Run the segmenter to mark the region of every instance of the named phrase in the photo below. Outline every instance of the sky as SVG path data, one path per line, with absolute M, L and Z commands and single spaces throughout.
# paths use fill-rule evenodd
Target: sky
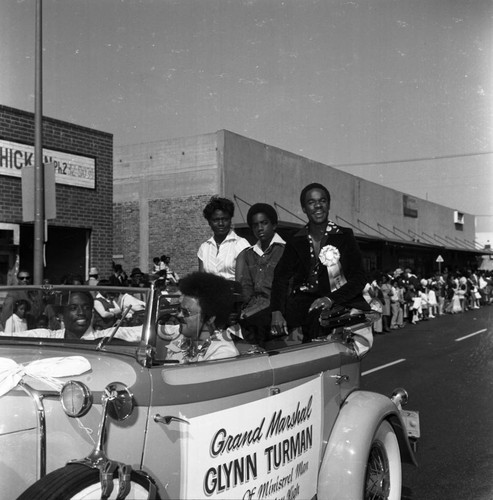
M 115 146 L 209 133 L 225 129 L 323 163 L 386 186 L 477 216 L 477 232 L 493 233 L 493 1 L 486 0 L 43 0 L 43 111 L 46 116 L 113 133 Z M 35 0 L 1 0 L 0 5 L 0 104 L 34 112 Z

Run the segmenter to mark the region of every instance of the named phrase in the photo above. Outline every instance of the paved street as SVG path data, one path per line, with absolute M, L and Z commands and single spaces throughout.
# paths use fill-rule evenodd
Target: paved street
M 404 466 L 402 500 L 443 500 L 454 499 L 477 500 L 492 500 L 493 494 L 493 306 L 485 306 L 478 310 L 469 311 L 458 315 L 448 315 L 384 334 L 376 336 L 374 348 L 362 363 L 362 388 L 390 395 L 394 387 L 403 386 L 409 393 L 410 399 L 407 408 L 420 411 L 421 435 L 417 454 L 419 468 Z

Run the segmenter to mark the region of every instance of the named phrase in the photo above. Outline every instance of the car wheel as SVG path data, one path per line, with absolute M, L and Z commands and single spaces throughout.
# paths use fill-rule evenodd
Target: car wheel
M 92 500 L 101 498 L 101 486 L 99 469 L 91 468 L 87 466 L 79 464 L 70 464 L 62 468 L 56 470 L 47 475 L 35 483 L 22 494 L 16 500 Z M 131 484 L 131 490 L 125 498 L 127 500 L 145 500 L 149 499 L 149 479 L 133 470 L 130 477 Z M 110 496 L 103 498 L 114 499 L 118 498 L 119 484 L 116 471 L 113 483 L 113 490 Z M 160 496 L 156 493 L 152 498 L 155 500 L 160 500 Z
M 402 478 L 400 453 L 397 438 L 391 426 L 387 421 L 383 421 L 378 428 L 373 438 L 370 449 L 367 465 L 365 484 L 365 500 L 400 500 L 401 496 Z

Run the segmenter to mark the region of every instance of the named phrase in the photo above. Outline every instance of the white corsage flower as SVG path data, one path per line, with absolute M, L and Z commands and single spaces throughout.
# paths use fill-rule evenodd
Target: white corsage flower
M 319 255 L 319 258 L 322 264 L 328 267 L 333 265 L 337 263 L 340 259 L 340 254 L 339 250 L 335 247 L 331 245 L 327 245 L 322 248 Z

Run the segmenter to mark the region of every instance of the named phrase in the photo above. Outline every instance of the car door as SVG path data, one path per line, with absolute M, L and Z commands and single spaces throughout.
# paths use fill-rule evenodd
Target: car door
M 317 464 L 310 462 L 303 466 L 306 470 L 302 475 L 309 477 L 308 483 L 313 485 L 313 489 L 305 490 L 304 498 L 311 498 L 316 492 L 315 487 L 318 474 L 318 466 L 323 455 L 328 437 L 339 412 L 340 407 L 349 387 L 356 380 L 347 378 L 345 365 L 355 358 L 343 343 L 336 342 L 318 341 L 307 344 L 303 344 L 294 349 L 288 349 L 277 355 L 269 356 L 274 375 L 274 389 L 280 393 L 290 391 L 297 387 L 304 387 L 306 392 L 305 401 L 312 395 L 312 407 L 318 409 L 318 415 L 310 420 L 314 430 L 312 443 L 313 451 L 317 453 Z M 306 463 L 301 454 L 298 463 Z M 304 483 L 300 482 L 300 489 Z M 315 428 L 318 434 L 315 436 Z
M 261 419 L 258 415 L 263 404 L 272 394 L 273 376 L 268 354 L 253 354 L 231 359 L 203 362 L 185 365 L 166 365 L 150 368 L 152 385 L 151 407 L 142 468 L 150 473 L 158 484 L 160 491 L 166 490 L 169 498 L 208 498 L 207 490 L 214 490 L 215 496 L 223 492 L 222 498 L 238 498 L 239 481 L 245 484 L 247 476 L 252 476 L 252 465 L 245 456 L 255 443 Z M 220 447 L 220 442 L 241 433 L 244 440 L 243 446 L 235 443 L 236 450 L 223 451 L 212 457 L 209 449 L 214 438 L 216 447 Z

